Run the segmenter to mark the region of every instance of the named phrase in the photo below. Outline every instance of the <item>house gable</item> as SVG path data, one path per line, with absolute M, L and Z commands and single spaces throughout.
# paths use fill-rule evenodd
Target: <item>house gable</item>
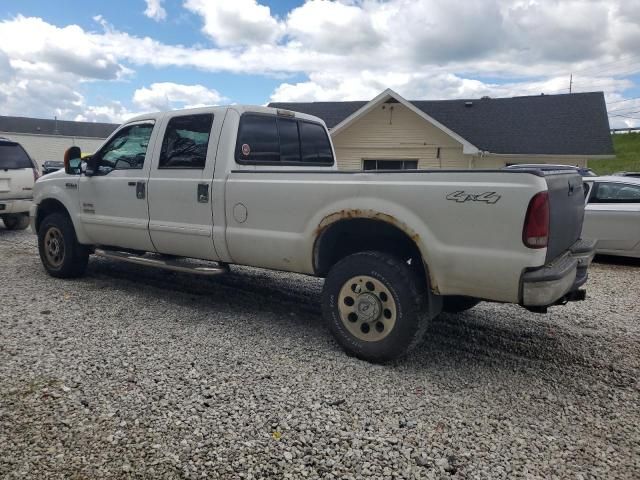
M 462 144 L 440 129 L 426 121 L 420 116 L 399 102 L 378 104 L 337 132 L 332 132 L 332 139 L 340 167 L 347 169 L 362 169 L 364 160 L 417 160 L 419 168 L 439 168 L 443 166 L 443 159 L 446 159 L 445 167 L 454 168 L 466 168 L 469 164 L 464 159 Z
M 332 138 L 337 138 L 341 131 L 374 109 L 390 101 L 396 102 L 415 114 L 425 122 L 440 130 L 458 142 L 463 146 L 463 152 L 466 154 L 474 154 L 478 152 L 477 148 L 467 140 L 454 132 L 439 122 L 392 90 L 388 89 L 350 115 L 331 129 Z

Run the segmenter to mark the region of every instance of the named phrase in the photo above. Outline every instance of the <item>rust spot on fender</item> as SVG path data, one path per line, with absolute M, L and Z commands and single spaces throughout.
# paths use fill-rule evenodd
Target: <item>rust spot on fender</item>
M 329 226 L 337 221 L 356 218 L 380 220 L 391 224 L 399 228 L 404 232 L 417 244 L 421 237 L 415 232 L 405 223 L 388 214 L 372 210 L 358 209 L 343 209 L 339 211 L 328 215 L 324 217 L 314 231 L 314 235 L 318 235 Z
M 420 242 L 421 238 L 419 234 L 409 227 L 406 223 L 399 220 L 395 217 L 391 215 L 377 211 L 365 209 L 344 209 L 325 216 L 314 230 L 314 238 L 317 240 L 324 230 L 336 222 L 343 220 L 354 219 L 371 219 L 385 222 L 395 226 L 405 233 L 416 245 L 420 252 Z M 434 294 L 439 294 L 439 290 L 435 281 L 428 267 L 425 262 L 425 269 L 428 273 L 430 282 L 431 289 Z

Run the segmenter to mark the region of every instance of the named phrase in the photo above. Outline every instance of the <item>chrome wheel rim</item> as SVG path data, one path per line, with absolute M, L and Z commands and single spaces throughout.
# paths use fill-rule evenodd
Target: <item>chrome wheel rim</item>
M 64 243 L 61 231 L 56 227 L 50 227 L 47 231 L 44 238 L 44 252 L 48 263 L 55 268 L 60 267 L 64 260 Z
M 362 341 L 373 342 L 379 341 L 387 337 L 395 326 L 397 315 L 397 309 L 395 301 L 389 289 L 380 281 L 370 276 L 360 275 L 351 278 L 344 284 L 339 293 L 339 312 L 341 321 L 347 330 L 355 337 Z

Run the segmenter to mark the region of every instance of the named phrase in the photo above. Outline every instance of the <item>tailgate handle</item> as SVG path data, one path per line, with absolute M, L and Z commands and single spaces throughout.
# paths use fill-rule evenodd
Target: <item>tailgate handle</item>
M 209 199 L 209 185 L 207 184 L 198 184 L 197 189 L 197 201 L 200 203 L 208 203 Z
M 572 184 L 571 181 L 568 181 L 568 196 L 572 196 L 574 194 L 576 187 L 576 185 Z

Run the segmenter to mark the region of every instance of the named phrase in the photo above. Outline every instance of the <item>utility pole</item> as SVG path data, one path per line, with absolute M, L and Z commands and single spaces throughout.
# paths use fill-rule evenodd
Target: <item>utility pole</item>
M 569 91 L 570 95 L 572 92 L 572 74 L 570 74 L 570 78 Z

